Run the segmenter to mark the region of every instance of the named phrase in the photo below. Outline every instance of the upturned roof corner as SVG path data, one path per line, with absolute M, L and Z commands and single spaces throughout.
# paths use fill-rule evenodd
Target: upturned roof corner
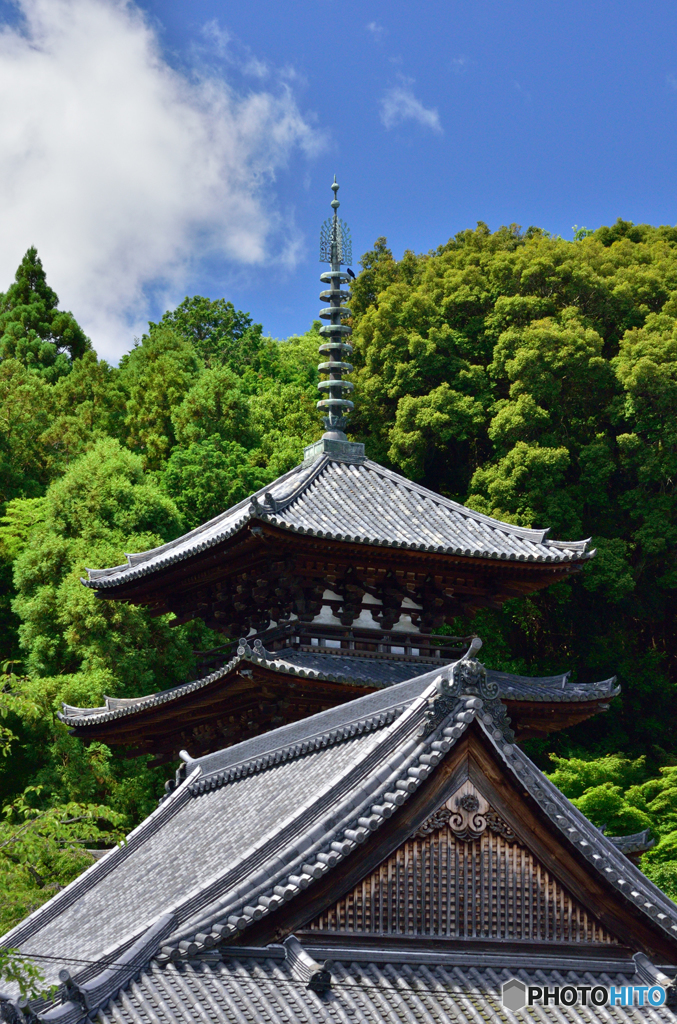
M 637 952 L 660 963 L 677 963 L 677 908 L 628 859 L 618 845 L 590 823 L 516 746 L 498 686 L 475 656 L 476 649 L 432 674 L 417 692 L 407 682 L 206 757 L 189 760 L 179 785 L 123 846 L 116 848 L 1 940 L 9 946 L 104 964 L 122 964 L 124 951 L 134 949 L 136 958 L 174 969 L 201 956 L 220 964 L 245 944 L 265 953 L 293 934 L 308 950 L 308 960 L 320 966 L 328 946 L 376 939 L 383 944 L 408 940 L 415 950 L 418 934 L 434 939 L 439 956 L 486 956 L 485 944 L 499 941 L 503 958 L 552 949 L 552 956 L 628 963 Z M 388 864 L 424 864 L 442 841 L 468 862 L 466 872 L 484 871 L 477 851 L 485 850 L 501 883 L 483 888 L 481 918 L 458 914 L 447 921 L 418 901 L 417 886 L 431 886 L 446 915 L 456 899 L 473 906 L 462 872 L 448 876 L 411 878 L 412 890 L 384 888 L 379 898 L 394 916 L 392 926 L 344 921 L 340 893 L 374 891 L 359 882 Z M 551 909 L 506 916 L 500 893 L 513 885 L 513 864 L 521 864 L 520 898 Z M 75 973 L 73 980 L 82 992 L 87 984 L 107 1001 L 110 984 L 92 967 Z M 75 1024 L 85 1011 L 62 1011 L 56 1006 L 41 1008 L 66 1024 Z M 296 969 L 313 976 L 316 968 L 299 954 Z M 95 913 L 101 905 L 117 907 L 114 916 Z

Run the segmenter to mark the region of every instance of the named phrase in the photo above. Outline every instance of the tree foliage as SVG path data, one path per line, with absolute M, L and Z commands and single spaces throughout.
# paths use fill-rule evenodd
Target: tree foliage
M 353 292 L 357 426 L 372 455 L 434 489 L 505 521 L 550 528 L 558 539 L 590 536 L 598 554 L 578 578 L 496 612 L 479 614 L 475 626 L 487 639 L 487 658 L 505 668 L 544 673 L 572 668 L 585 681 L 618 674 L 624 690 L 604 723 L 577 729 L 574 742 L 593 749 L 649 750 L 657 760 L 674 746 L 676 636 L 675 519 L 675 340 L 677 336 L 677 231 L 619 222 L 568 242 L 533 228 L 523 233 L 515 225 L 491 233 L 485 224 L 461 233 L 433 252 L 394 260 L 384 238 L 365 256 Z M 553 741 L 562 753 L 571 739 L 565 736 Z
M 612 836 L 633 834 L 649 828 L 655 844 L 641 859 L 641 868 L 672 900 L 677 900 L 677 765 L 662 766 L 657 776 L 650 777 L 644 756 L 634 760 L 615 754 L 593 760 L 578 757 L 567 759 L 551 755 L 556 768 L 548 776 L 593 823 Z
M 173 497 L 187 529 L 192 529 L 208 521 L 225 510 L 232 507 L 275 478 L 275 473 L 252 464 L 245 448 L 235 441 L 224 442 L 221 436 L 216 434 L 208 438 L 191 443 L 187 448 L 176 448 L 167 462 L 163 477 L 163 485 L 167 493 Z
M 6 292 L 0 296 L 0 359 L 15 358 L 28 368 L 51 382 L 68 373 L 73 360 L 82 356 L 92 346 L 71 313 L 57 310 L 58 296 L 48 285 L 42 263 L 35 248 L 31 247 L 27 251 L 16 273 L 14 282 Z
M 261 362 L 265 362 L 264 351 L 270 347 L 270 339 L 265 339 L 262 334 L 262 325 L 253 323 L 249 314 L 236 310 L 232 303 L 222 299 L 213 301 L 201 296 L 185 297 L 175 310 L 166 312 L 161 319 L 160 325 L 169 327 L 190 343 L 207 367 L 229 366 L 236 374 L 241 374 L 249 367 L 260 368 Z M 152 333 L 157 326 L 151 322 L 149 326 Z
M 30 798 L 39 795 L 36 787 L 28 787 L 24 794 L 5 806 L 0 829 L 0 922 L 3 932 L 55 895 L 95 860 L 94 850 L 108 848 L 123 840 L 124 834 L 120 828 L 124 816 L 105 806 L 72 802 L 40 809 L 31 804 Z
M 555 538 L 591 537 L 597 553 L 580 574 L 535 596 L 446 625 L 454 633 L 479 632 L 492 667 L 534 675 L 572 670 L 584 682 L 617 674 L 624 690 L 606 716 L 529 745 L 530 752 L 591 819 L 614 835 L 651 827 L 658 843 L 643 859 L 643 869 L 671 895 L 677 895 L 676 619 L 677 607 L 677 229 L 619 222 L 596 230 L 578 229 L 571 243 L 534 227 L 465 230 L 430 253 L 395 258 L 382 237 L 364 257 L 352 291 L 356 409 L 351 423 L 371 457 L 448 496 L 509 522 L 552 528 Z M 219 514 L 294 466 L 322 430 L 316 409 L 318 322 L 305 334 L 277 342 L 227 300 L 189 296 L 144 333 L 116 368 L 98 359 L 71 314 L 60 312 L 35 250 L 29 250 L 0 304 L 0 634 L 6 675 L 0 706 L 0 870 L 6 901 L 0 908 L 8 925 L 66 883 L 92 858 L 84 850 L 108 845 L 153 808 L 166 773 L 148 766 L 148 759 L 124 760 L 99 743 L 84 748 L 55 717 L 62 702 L 92 706 L 105 697 L 139 695 L 190 678 L 196 653 L 223 640 L 196 623 L 171 629 L 170 616 L 151 619 L 143 609 L 99 600 L 79 581 L 86 568 L 121 564 L 127 553 L 154 547 Z M 9 959 L 0 972 L 21 968 Z

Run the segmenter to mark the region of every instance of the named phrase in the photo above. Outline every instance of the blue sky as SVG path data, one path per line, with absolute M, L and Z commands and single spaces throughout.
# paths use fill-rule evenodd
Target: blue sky
M 573 224 L 594 227 L 617 219 L 676 224 L 677 9 L 671 2 L 478 0 L 360 2 L 168 0 L 21 0 L 0 6 L 5 26 L 0 42 L 0 134 L 7 142 L 0 157 L 0 204 L 6 229 L 0 271 L 7 283 L 27 245 L 36 243 L 62 302 L 86 325 L 99 352 L 117 359 L 148 320 L 190 292 L 230 298 L 278 338 L 306 329 L 318 312 L 318 225 L 328 213 L 332 174 L 341 182 L 341 213 L 352 228 L 355 259 L 384 234 L 398 257 L 406 247 L 424 252 L 477 222 L 535 224 L 570 239 Z

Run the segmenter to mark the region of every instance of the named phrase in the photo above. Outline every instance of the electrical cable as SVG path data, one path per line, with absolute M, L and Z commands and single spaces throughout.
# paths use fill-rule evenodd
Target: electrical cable
M 340 980 L 332 978 L 331 988 L 358 988 L 365 991 L 374 990 L 385 993 L 390 990 L 401 993 L 460 996 L 471 998 L 469 994 L 445 988 L 434 989 L 418 985 L 414 988 L 400 989 L 394 984 L 388 987 L 354 980 Z M 135 965 L 95 960 L 79 959 L 41 954 L 18 953 L 14 955 L 28 959 L 33 959 L 101 966 L 104 969 L 113 968 L 123 970 Z M 196 964 L 215 965 L 224 962 L 224 958 L 217 960 L 189 958 L 170 962 L 166 966 L 177 966 L 181 964 Z M 278 978 L 266 977 L 261 981 L 268 980 L 273 985 L 285 984 L 295 987 L 303 986 L 305 992 L 306 986 L 304 982 L 291 978 Z M 447 966 L 442 964 L 397 964 L 412 968 L 423 966 L 429 969 L 439 966 Z M 237 977 L 237 983 L 255 985 L 255 979 Z M 259 958 L 234 956 L 227 958 L 241 961 L 252 960 L 257 963 Z M 152 959 L 136 966 L 137 971 L 152 962 Z M 477 993 L 473 997 L 487 998 Z M 284 963 L 284 961 L 275 959 L 274 963 Z M 261 959 L 272 959 L 262 955 Z M 373 962 L 388 963 L 380 960 Z M 459 965 L 447 965 L 453 968 Z

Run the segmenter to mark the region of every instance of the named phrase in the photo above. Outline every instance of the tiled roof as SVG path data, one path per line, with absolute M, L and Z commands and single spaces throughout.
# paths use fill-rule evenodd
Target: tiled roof
M 247 771 L 199 799 L 202 781 L 195 777 L 172 800 L 167 801 L 130 836 L 127 847 L 113 851 L 94 865 L 67 890 L 17 929 L 16 941 L 35 952 L 59 951 L 59 956 L 92 959 L 101 957 L 149 926 L 158 915 L 181 905 L 183 920 L 228 894 L 242 880 L 243 862 L 248 862 L 253 848 L 242 841 L 244 836 L 252 845 L 274 839 L 311 796 L 316 798 L 339 780 L 363 754 L 374 746 L 378 734 L 368 731 L 312 751 L 304 757 L 304 771 L 299 771 L 298 756 L 267 766 L 267 771 L 252 776 Z M 309 778 L 325 780 L 313 785 Z
M 207 1021 L 225 1021 L 245 1024 L 345 1024 L 362 1021 L 371 1024 L 412 1024 L 416 1022 L 478 1024 L 484 1021 L 514 1023 L 551 1020 L 569 1024 L 590 1024 L 594 1020 L 606 1024 L 668 1023 L 675 1020 L 670 1008 L 628 1007 L 601 1008 L 535 1007 L 515 1014 L 501 1005 L 501 985 L 515 977 L 527 985 L 622 986 L 647 982 L 634 977 L 634 963 L 616 970 L 585 963 L 571 970 L 510 968 L 499 964 L 487 966 L 484 958 L 458 966 L 451 961 L 414 963 L 340 960 L 333 963 L 331 991 L 319 996 L 293 973 L 287 960 L 275 957 L 245 957 L 207 962 L 194 961 L 162 968 L 153 963 L 101 1010 L 96 1018 L 100 1024 L 156 1024 L 160 1021 L 203 1024 Z
M 651 924 L 674 940 L 677 936 L 677 907 L 661 892 L 553 786 L 511 739 L 503 706 L 496 698 L 496 686 L 485 679 L 478 694 L 468 695 L 460 668 L 466 661 L 429 674 L 422 690 L 420 680 L 407 681 L 187 764 L 188 776 L 124 844 L 111 852 L 0 940 L 1 944 L 35 955 L 92 962 L 77 975 L 101 1000 L 108 984 L 112 996 L 115 983 L 101 981 L 102 967 L 142 948 L 149 964 L 148 934 L 162 924 L 163 937 L 155 936 L 157 962 L 202 951 L 240 934 L 246 939 L 250 925 L 294 899 L 361 847 L 435 770 L 472 724 L 509 776 L 513 776 L 549 818 L 562 840 Z M 48 1019 L 73 1024 L 79 1011 L 68 1001 L 52 1010 Z M 45 975 L 52 981 L 60 963 L 50 960 Z
M 251 521 L 261 520 L 297 534 L 365 544 L 515 562 L 574 563 L 590 557 L 587 540 L 572 542 L 548 540 L 548 530 L 533 530 L 504 523 L 463 506 L 366 459 L 347 461 L 323 454 L 314 464 L 299 466 L 241 503 L 180 538 L 155 549 L 127 556 L 129 563 L 107 569 L 89 570 L 85 585 L 101 590 L 130 582 L 177 563 L 225 541 Z
M 626 855 L 641 853 L 650 850 L 655 844 L 655 839 L 652 837 L 650 829 L 646 829 L 641 832 L 620 837 L 610 837 L 612 843 Z
M 246 662 L 255 663 L 273 672 L 307 679 L 381 688 L 389 687 L 413 678 L 420 678 L 420 688 L 425 687 L 429 672 L 437 672 L 444 663 L 394 655 L 351 654 L 337 650 L 309 651 L 291 647 L 272 652 L 245 644 L 225 666 L 200 679 L 139 698 L 106 698 L 106 704 L 98 708 L 80 708 L 64 704 L 59 717 L 67 725 L 75 728 L 122 718 L 148 708 L 178 700 L 194 691 L 209 687 Z M 529 677 L 488 670 L 488 677 L 498 683 L 501 699 L 556 703 L 596 701 L 611 699 L 621 691 L 613 678 L 590 684 L 571 683 L 568 672 L 548 677 Z

